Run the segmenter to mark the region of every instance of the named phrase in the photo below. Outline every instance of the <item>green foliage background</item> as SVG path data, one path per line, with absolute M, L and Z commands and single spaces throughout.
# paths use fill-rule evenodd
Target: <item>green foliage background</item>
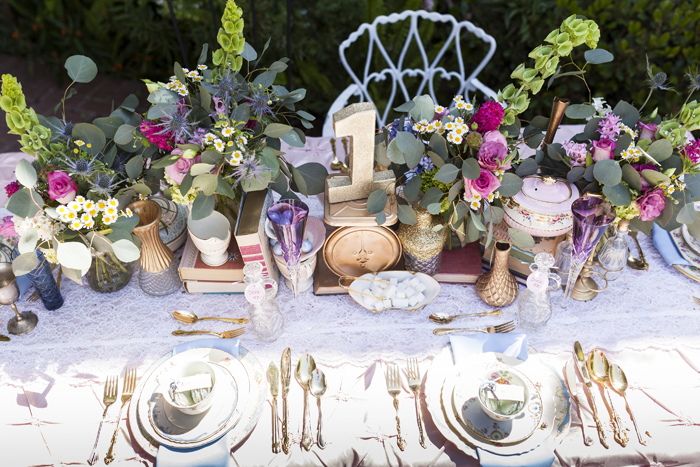
M 599 46 L 615 54 L 614 63 L 593 67 L 587 77 L 595 96 L 604 96 L 612 106 L 621 98 L 639 104 L 645 99 L 646 55 L 654 65 L 654 72 L 665 71 L 678 91 L 684 91 L 683 73 L 687 67 L 700 63 L 700 0 L 540 0 L 292 0 L 293 10 L 291 44 L 292 87 L 308 89 L 303 108 L 320 117 L 312 134 L 320 134 L 324 115 L 337 95 L 351 82 L 338 57 L 338 45 L 364 22 L 369 22 L 379 15 L 421 8 L 451 14 L 459 20 L 470 20 L 495 38 L 498 45 L 495 56 L 478 78 L 494 90 L 508 85 L 510 73 L 546 35 L 572 13 L 586 16 L 599 24 L 602 34 Z M 176 37 L 165 1 L 147 0 L 8 0 L 0 17 L 0 48 L 6 53 L 25 56 L 34 62 L 36 73 L 48 71 L 59 79 L 65 59 L 73 54 L 84 54 L 94 59 L 101 73 L 113 73 L 127 78 L 165 80 L 170 76 L 173 62 L 181 59 Z M 203 43 L 215 44 L 216 31 L 213 26 L 208 0 L 173 0 L 179 25 L 191 65 L 195 62 Z M 286 2 L 279 0 L 255 0 L 258 51 L 272 37 L 263 63 L 286 56 Z M 548 113 L 554 94 L 576 101 L 587 100 L 587 92 L 581 81 L 573 77 L 557 80 L 554 88 L 535 96 L 525 118 Z M 446 27 L 426 23 L 418 24 L 430 58 L 434 57 L 446 36 Z M 669 113 L 681 105 L 685 96 L 667 91 L 656 93 L 646 108 L 658 106 L 661 113 Z M 407 30 L 407 25 L 382 27 L 388 52 L 397 57 Z M 367 47 L 366 35 L 351 48 L 349 58 L 352 66 L 361 74 Z M 475 65 L 486 51 L 475 38 L 462 52 L 468 67 Z M 240 1 L 246 23 L 245 35 L 248 42 L 253 44 L 252 13 L 250 1 Z M 389 87 L 385 81 L 371 91 L 379 106 L 388 95 Z M 447 104 L 456 83 L 439 83 L 443 104 Z M 412 45 L 407 65 L 420 66 L 419 50 Z M 224 0 L 215 0 L 216 15 L 220 16 L 225 4 Z M 386 66 L 376 52 L 373 66 L 380 69 Z M 453 64 L 457 58 L 448 54 L 444 60 Z M 403 103 L 403 97 L 397 96 L 393 106 Z M 277 77 L 281 84 L 287 79 L 284 74 Z

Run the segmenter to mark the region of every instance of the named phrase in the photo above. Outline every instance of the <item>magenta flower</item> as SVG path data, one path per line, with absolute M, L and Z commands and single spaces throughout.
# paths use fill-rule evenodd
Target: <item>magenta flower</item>
M 498 178 L 489 170 L 482 168 L 478 179 L 474 180 L 470 180 L 465 177 L 465 197 L 469 199 L 474 199 L 477 192 L 482 198 L 486 198 L 494 192 L 501 184 Z
M 570 160 L 571 166 L 585 166 L 588 152 L 586 143 L 576 143 L 572 141 L 568 141 L 562 146 Z
M 500 126 L 503 120 L 504 112 L 503 107 L 497 102 L 492 100 L 483 103 L 474 115 L 472 119 L 478 126 L 477 131 L 483 134 L 488 133 L 486 132 L 497 130 Z
M 660 216 L 665 206 L 666 201 L 663 190 L 660 187 L 652 190 L 648 190 L 636 200 L 638 206 L 640 210 L 640 219 L 643 221 L 650 221 L 655 219 Z
M 170 133 L 161 133 L 162 131 L 158 124 L 153 122 L 143 121 L 140 125 L 139 129 L 151 144 L 157 145 L 159 149 L 170 151 L 174 148 L 169 144 L 168 140 L 174 140 L 174 136 Z
M 480 166 L 493 172 L 499 169 L 499 167 L 505 170 L 512 168 L 510 164 L 501 165 L 507 156 L 507 147 L 498 142 L 490 141 L 482 144 L 478 153 L 478 162 Z
M 694 164 L 698 164 L 700 161 L 700 141 L 694 141 L 683 148 L 680 152 L 683 156 L 691 160 Z
M 656 132 L 658 129 L 658 125 L 651 123 L 652 124 L 647 124 L 640 122 L 639 127 L 640 131 L 639 140 L 647 139 L 654 140 Z
M 66 204 L 73 201 L 77 193 L 77 188 L 75 183 L 66 172 L 60 171 L 55 171 L 47 175 L 49 188 L 48 189 L 48 193 L 50 198 L 57 201 L 62 204 Z
M 3 218 L 0 224 L 0 236 L 8 239 L 20 237 L 15 230 L 14 223 L 11 216 L 6 216 L 8 217 Z
M 5 186 L 5 190 L 8 198 L 9 198 L 20 189 L 20 186 L 18 181 L 14 181 Z
M 651 184 L 648 183 L 642 176 L 642 170 L 651 170 L 658 171 L 658 168 L 654 164 L 648 163 L 646 164 L 632 164 L 633 168 L 640 174 L 641 179 L 642 189 L 645 190 L 651 188 Z
M 599 123 L 597 131 L 601 134 L 601 139 L 606 139 L 615 141 L 620 134 L 621 130 L 619 123 L 621 122 L 621 118 L 613 113 L 610 113 Z
M 595 162 L 614 159 L 613 151 L 616 147 L 616 143 L 609 139 L 600 137 L 602 138 L 598 141 L 592 141 L 593 149 L 592 153 L 592 157 Z

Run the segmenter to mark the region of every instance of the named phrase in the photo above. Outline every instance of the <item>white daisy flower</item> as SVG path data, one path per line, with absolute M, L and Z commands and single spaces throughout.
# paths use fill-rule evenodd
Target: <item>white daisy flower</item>
M 184 68 L 184 66 L 182 69 L 183 73 L 187 74 L 187 72 L 188 74 L 190 70 L 188 68 Z
M 207 69 L 207 65 L 201 64 L 197 66 L 198 70 L 202 71 Z
M 457 103 L 463 101 L 463 96 L 459 95 L 455 95 L 453 99 L 453 101 Z
M 456 124 L 463 124 L 464 122 L 463 118 L 459 117 L 454 120 Z
M 489 203 L 493 202 L 494 198 L 494 194 L 493 193 L 489 195 L 488 198 L 487 197 Z
M 95 217 L 99 212 L 98 210 L 93 208 L 94 209 L 87 210 L 85 211 L 93 217 Z
M 442 127 L 438 127 L 440 128 L 437 128 L 436 132 L 441 135 L 445 132 L 445 129 Z
M 241 135 L 236 138 L 236 142 L 239 144 L 243 145 L 247 145 L 248 140 L 247 139 L 245 136 Z
M 82 203 L 83 210 L 87 212 L 94 210 L 95 210 L 95 204 L 94 202 L 90 200 L 86 200 L 86 201 Z
M 216 136 L 215 135 L 211 133 L 207 133 L 204 137 L 204 143 L 208 145 L 213 143 L 216 138 Z
M 222 152 L 225 150 L 225 146 L 222 140 L 218 138 L 216 140 L 215 138 L 214 145 L 215 147 L 218 152 Z
M 193 81 L 197 82 L 201 82 L 203 78 L 200 76 L 195 76 L 197 77 L 193 78 Z
M 107 200 L 107 204 L 109 207 L 118 208 L 119 204 L 119 202 L 118 200 L 114 198 L 111 198 Z
M 453 130 L 455 127 L 455 123 L 454 123 L 450 121 L 446 124 L 445 125 L 445 129 L 449 131 Z
M 89 229 L 93 227 L 94 227 L 95 224 L 94 220 L 90 220 L 90 222 L 86 223 L 84 223 L 84 227 Z
M 72 230 L 76 231 L 80 230 L 83 226 L 80 220 L 75 220 L 70 223 L 69 226 Z
M 436 129 L 435 125 L 431 123 L 431 124 L 428 125 L 426 129 L 427 132 L 434 132 Z
M 139 193 L 138 195 L 138 199 L 140 200 L 144 200 L 148 199 L 147 195 Z
M 80 220 L 83 224 L 86 224 L 93 221 L 92 216 L 89 214 L 86 213 L 81 215 Z
M 67 206 L 63 205 L 59 205 L 56 209 L 56 213 L 61 217 L 66 214 L 70 211 Z
M 82 208 L 82 204 L 76 201 L 72 201 L 67 204 L 68 209 L 69 209 L 72 211 L 77 212 L 81 210 Z
M 470 208 L 475 211 L 479 209 L 480 205 L 480 202 L 475 200 L 470 203 Z
M 81 140 L 75 140 L 74 142 L 76 146 L 81 147 L 84 145 L 86 145 L 84 144 L 86 143 Z
M 108 206 L 107 201 L 105 200 L 100 200 L 96 202 L 96 209 L 101 212 L 103 212 Z
M 441 113 L 445 111 L 446 109 L 443 107 L 439 105 L 435 105 L 434 107 L 434 111 L 437 113 Z
M 83 206 L 86 200 L 83 196 L 81 196 L 79 195 L 74 198 L 74 201 L 79 203 Z
M 195 70 L 189 72 L 185 75 L 189 78 L 192 79 L 198 76 L 198 72 Z
M 133 215 L 133 213 L 130 208 L 127 207 L 126 209 L 122 211 L 122 214 L 128 218 L 131 218 Z
M 174 75 L 169 78 L 170 83 L 171 82 L 179 82 L 176 76 Z
M 222 129 L 222 135 L 227 138 L 233 135 L 234 133 L 234 129 L 229 127 Z
M 65 223 L 70 223 L 78 219 L 78 217 L 77 213 L 70 211 L 60 217 Z
M 671 184 L 668 188 L 668 193 L 671 194 L 675 192 L 675 187 L 672 185 Z
M 112 207 L 107 207 L 104 212 L 105 215 L 110 217 L 119 215 L 118 214 L 118 210 L 116 208 Z
M 239 165 L 243 157 L 243 153 L 240 151 L 234 151 L 231 155 L 230 163 L 233 165 Z
M 480 201 L 482 198 L 482 197 L 478 192 L 474 192 L 473 197 L 474 200 Z
M 184 97 L 188 95 L 188 91 L 185 89 L 180 89 L 176 92 L 181 96 Z
M 474 109 L 473 105 L 469 103 L 467 103 L 465 107 L 466 110 L 470 112 Z
M 117 221 L 117 216 L 103 216 L 102 220 L 105 225 L 110 225 Z

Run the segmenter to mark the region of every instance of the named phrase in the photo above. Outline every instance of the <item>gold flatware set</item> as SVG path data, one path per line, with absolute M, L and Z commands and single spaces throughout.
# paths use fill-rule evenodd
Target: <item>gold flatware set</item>
M 602 351 L 595 349 L 586 357 L 578 340 L 574 345 L 574 361 L 577 367 L 590 401 L 594 419 L 596 423 L 600 442 L 605 448 L 609 448 L 603 423 L 600 419 L 599 414 L 592 391 L 593 382 L 602 387 L 605 400 L 613 427 L 615 441 L 623 447 L 627 445 L 629 440 L 621 418 L 614 407 L 610 396 L 609 387 L 622 396 L 629 412 L 640 443 L 646 445 L 638 426 L 634 415 L 625 394 L 628 385 L 626 377 L 621 368 L 615 364 L 611 365 Z M 579 415 L 581 416 L 580 405 L 578 401 L 575 375 L 569 361 L 566 370 L 566 375 L 570 393 L 579 408 Z M 592 439 L 584 434 L 584 441 L 586 445 L 592 444 Z M 582 418 L 582 426 L 586 425 Z
M 249 319 L 241 318 L 207 317 L 198 317 L 195 313 L 181 310 L 173 311 L 173 316 L 176 320 L 185 324 L 194 324 L 200 321 L 209 320 L 213 320 L 236 324 L 246 324 Z M 181 330 L 176 330 L 171 333 L 176 336 L 201 335 L 212 335 L 224 339 L 228 339 L 240 337 L 245 331 L 244 326 L 233 330 L 222 332 L 218 332 L 198 330 L 189 331 Z
M 422 384 L 420 369 L 417 359 L 413 358 L 409 358 L 407 362 L 406 375 L 408 385 L 414 396 L 417 421 L 419 433 L 419 443 L 422 448 L 427 448 L 425 441 L 424 426 L 422 412 L 420 402 L 420 391 Z M 402 436 L 399 412 L 399 404 L 398 397 L 401 392 L 401 376 L 397 365 L 390 365 L 386 370 L 385 377 L 386 379 L 387 391 L 392 398 L 396 415 L 397 445 L 401 451 L 405 450 L 407 443 Z

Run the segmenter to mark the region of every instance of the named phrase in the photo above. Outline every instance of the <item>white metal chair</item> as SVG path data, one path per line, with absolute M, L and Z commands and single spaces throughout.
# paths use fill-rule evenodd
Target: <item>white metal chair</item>
M 383 81 L 390 77 L 392 88 L 384 112 L 377 111 L 377 120 L 380 127 L 384 126 L 391 109 L 415 97 L 410 95 L 404 82 L 405 77 L 421 77 L 421 82 L 415 95 L 421 95 L 427 86 L 429 94 L 437 104 L 434 87 L 434 79 L 437 75 L 444 79 L 458 78 L 461 84 L 459 91 L 469 101 L 469 94 L 478 91 L 489 97 L 496 98 L 496 93 L 479 81 L 476 77 L 486 65 L 496 50 L 496 40 L 482 29 L 467 21 L 458 22 L 453 16 L 419 10 L 392 14 L 388 16 L 379 16 L 370 24 L 364 23 L 339 46 L 339 54 L 343 65 L 354 82 L 343 91 L 333 103 L 325 119 L 322 136 L 333 136 L 332 114 L 345 107 L 351 97 L 358 96 L 361 101 L 372 101 L 367 88 L 372 81 Z M 436 57 L 430 63 L 418 31 L 418 18 L 434 22 L 447 23 L 447 27 L 452 26 L 452 30 Z M 389 56 L 377 33 L 377 25 L 395 23 L 410 19 L 410 29 L 397 63 L 393 62 Z M 468 76 L 465 69 L 460 40 L 460 34 L 463 28 L 489 45 L 488 52 L 475 69 Z M 345 51 L 367 31 L 369 34 L 369 46 L 362 80 L 357 76 L 346 60 Z M 423 64 L 422 68 L 402 69 L 407 52 L 414 37 L 421 56 Z M 458 70 L 449 71 L 439 65 L 445 53 L 452 46 L 458 61 Z M 372 55 L 375 45 L 390 67 L 383 70 L 371 72 Z M 394 103 L 398 87 L 405 100 Z

